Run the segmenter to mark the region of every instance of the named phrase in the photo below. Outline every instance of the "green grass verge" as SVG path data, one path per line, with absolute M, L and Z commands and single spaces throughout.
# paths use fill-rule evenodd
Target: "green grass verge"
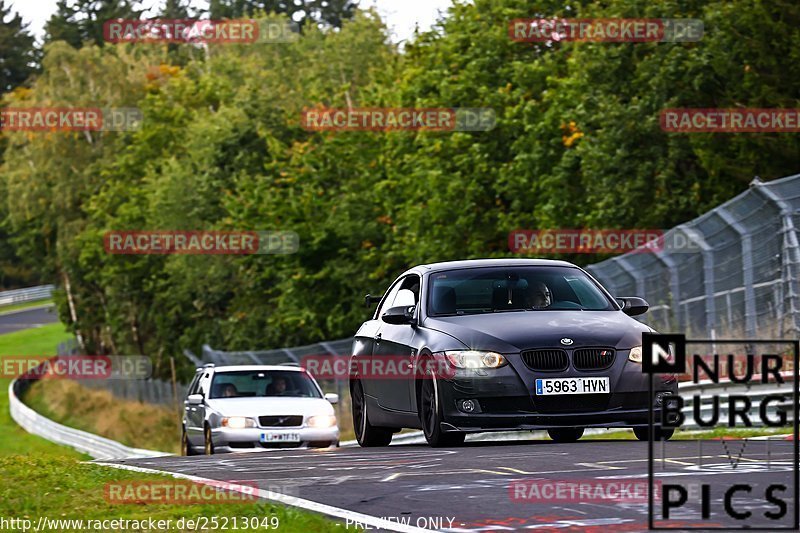
M 15 304 L 0 306 L 0 315 L 7 312 L 48 305 L 49 307 L 55 303 L 51 300 L 42 300 L 40 301 L 30 302 L 26 302 Z
M 42 380 L 36 383 L 26 392 L 23 401 L 34 410 L 46 417 L 64 425 L 106 437 L 132 447 L 161 451 L 176 454 L 180 453 L 180 422 L 181 412 L 174 408 L 118 398 L 108 391 L 89 388 L 71 380 Z
M 707 440 L 728 437 L 738 439 L 749 438 L 763 436 L 791 434 L 793 430 L 791 427 L 771 428 L 731 428 L 720 427 L 707 431 L 697 431 L 677 430 L 671 440 Z M 632 430 L 618 430 L 616 431 L 609 431 L 594 435 L 586 435 L 580 440 L 637 440 Z
M 343 527 L 321 516 L 293 508 L 263 503 L 228 503 L 176 505 L 172 504 L 116 503 L 107 500 L 105 488 L 107 484 L 154 481 L 163 483 L 173 478 L 114 469 L 94 464 L 80 462 L 67 457 L 44 457 L 29 455 L 0 458 L 0 516 L 27 518 L 35 525 L 40 518 L 71 520 L 111 520 L 116 519 L 139 520 L 172 520 L 171 531 L 214 531 L 213 526 L 203 529 L 177 528 L 179 519 L 218 518 L 220 525 L 227 518 L 230 530 L 235 516 L 240 531 L 265 528 L 242 528 L 245 518 L 262 520 L 277 519 L 280 532 L 317 532 L 342 531 Z M 77 526 L 51 524 L 49 530 L 60 531 L 79 530 Z
M 10 417 L 8 401 L 8 389 L 11 379 L 0 379 L 0 457 L 15 454 L 26 454 L 68 456 L 75 458 L 86 458 L 82 454 L 61 446 L 56 445 L 42 438 L 29 434 L 15 423 Z M 0 335 L 0 357 L 11 355 L 55 355 L 56 348 L 59 343 L 69 339 L 71 335 L 65 332 L 64 326 L 59 323 L 31 329 Z
M 120 504 L 106 501 L 106 484 L 121 481 L 168 481 L 174 479 L 168 476 L 145 474 L 115 469 L 85 462 L 89 458 L 75 451 L 27 433 L 9 417 L 7 392 L 10 379 L 0 379 L 0 517 L 32 520 L 34 527 L 41 516 L 51 519 L 96 520 L 126 519 L 131 520 L 173 520 L 170 531 L 215 531 L 211 521 L 206 528 L 179 528 L 178 519 L 217 518 L 220 522 L 227 521 L 230 530 L 235 517 L 239 530 L 243 530 L 244 519 L 256 520 L 260 523 L 271 518 L 280 522 L 279 532 L 341 532 L 343 527 L 326 517 L 294 508 L 267 503 L 165 504 Z M 60 323 L 38 328 L 0 335 L 0 357 L 11 355 L 54 355 L 57 344 L 71 338 Z M 77 531 L 79 526 L 51 523 L 44 531 Z

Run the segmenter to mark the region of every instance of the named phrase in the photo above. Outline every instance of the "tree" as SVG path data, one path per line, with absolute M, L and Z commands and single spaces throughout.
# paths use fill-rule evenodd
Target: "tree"
M 340 28 L 345 20 L 351 19 L 357 10 L 358 2 L 353 0 L 211 0 L 209 10 L 210 18 L 214 19 L 225 18 L 232 19 L 246 17 L 260 11 L 277 14 L 287 14 L 289 18 L 303 27 L 309 23 L 313 23 Z
M 18 13 L 11 13 L 11 7 L 5 5 L 5 0 L 0 0 L 0 40 L 0 93 L 5 93 L 25 82 L 36 70 L 39 59 L 39 53 L 36 47 L 34 38 Z
M 48 46 L 42 73 L 29 88 L 7 95 L 11 105 L 140 106 L 144 116 L 140 132 L 8 132 L 0 198 L 7 198 L 8 223 L 0 227 L 15 241 L 19 256 L 70 283 L 77 312 L 73 325 L 96 351 L 153 354 L 156 367 L 184 348 L 198 349 L 204 343 L 231 349 L 275 347 L 350 336 L 367 314 L 358 295 L 385 289 L 393 277 L 410 265 L 447 259 L 509 256 L 507 232 L 524 228 L 667 228 L 690 219 L 745 189 L 755 173 L 767 179 L 797 171 L 800 137 L 792 134 L 674 134 L 660 130 L 659 111 L 671 107 L 798 107 L 800 83 L 800 11 L 794 0 L 673 0 L 658 4 L 643 0 L 539 0 L 533 13 L 530 0 L 476 0 L 455 3 L 437 27 L 407 44 L 404 54 L 388 43 L 386 29 L 372 13 L 358 13 L 338 30 L 313 23 L 294 41 L 276 45 L 210 45 L 180 65 L 169 64 L 168 47 L 86 46 L 78 50 L 60 42 Z M 101 239 L 106 231 L 135 229 L 284 230 L 300 235 L 300 250 L 287 256 L 126 256 L 106 254 Z M 508 20 L 543 15 L 577 18 L 691 17 L 706 21 L 707 34 L 696 43 L 517 43 L 507 37 Z M 493 131 L 308 132 L 300 126 L 302 110 L 315 106 L 338 107 L 492 108 L 498 116 Z M 596 262 L 597 256 L 572 257 L 581 264 Z M 288 13 L 269 20 L 286 22 Z
M 135 7 L 134 0 L 58 0 L 57 9 L 45 25 L 46 43 L 59 40 L 65 41 L 75 48 L 79 48 L 88 42 L 102 46 L 104 42 L 104 25 L 107 21 L 117 19 L 138 19 L 142 11 Z
M 159 18 L 168 19 L 186 19 L 190 18 L 189 0 L 166 0 L 164 6 L 161 10 L 158 15 Z

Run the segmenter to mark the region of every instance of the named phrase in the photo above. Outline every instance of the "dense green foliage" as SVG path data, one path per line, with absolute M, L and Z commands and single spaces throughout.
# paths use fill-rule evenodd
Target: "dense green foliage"
M 23 85 L 36 71 L 41 52 L 35 45 L 35 39 L 18 13 L 13 12 L 10 5 L 4 0 L 0 0 L 0 72 L 0 95 Z M 11 288 L 34 284 L 37 278 L 33 271 L 22 266 L 10 241 L 10 234 L 7 228 L 7 207 L 4 202 L 0 202 L 0 287 Z M 4 185 L 0 179 L 0 198 L 5 198 Z M 4 149 L 4 141 L 0 137 L 0 162 Z
M 86 43 L 102 46 L 104 42 L 103 26 L 106 21 L 117 19 L 137 19 L 142 10 L 136 8 L 132 0 L 59 0 L 57 4 L 57 11 L 50 18 L 45 27 L 47 42 L 64 41 L 75 47 L 79 47 Z
M 11 7 L 7 5 L 5 0 L 0 0 L 0 48 L 0 93 L 9 91 L 25 82 L 35 71 L 39 53 L 34 44 L 34 38 L 18 14 L 11 11 Z
M 213 19 L 227 18 L 231 19 L 249 16 L 259 12 L 288 15 L 290 19 L 303 27 L 311 23 L 340 28 L 345 20 L 352 18 L 355 13 L 358 2 L 353 0 L 209 0 L 209 16 Z
M 676 1 L 621 0 L 585 2 L 506 0 L 477 0 L 455 6 L 432 32 L 420 35 L 402 51 L 388 43 L 386 27 L 373 13 L 360 12 L 337 31 L 308 26 L 296 43 L 211 46 L 206 54 L 191 53 L 177 65 L 166 47 L 126 45 L 74 48 L 58 42 L 48 45 L 41 75 L 31 89 L 8 98 L 13 105 L 139 106 L 146 117 L 141 131 L 119 133 L 9 133 L 2 175 L 7 194 L 8 225 L 19 255 L 72 292 L 78 322 L 70 320 L 63 292 L 60 297 L 61 314 L 86 341 L 88 350 L 152 354 L 161 373 L 168 356 L 206 343 L 226 349 L 275 347 L 351 335 L 365 316 L 362 294 L 380 292 L 400 272 L 415 263 L 464 258 L 508 256 L 507 233 L 517 228 L 597 227 L 665 228 L 687 220 L 744 190 L 756 174 L 768 180 L 797 172 L 800 138 L 795 134 L 675 134 L 660 130 L 659 112 L 668 107 L 800 107 L 800 8 L 793 0 Z M 548 45 L 516 43 L 507 37 L 508 20 L 545 14 L 575 17 L 692 17 L 705 21 L 705 37 L 697 43 L 552 43 Z M 102 237 L 106 231 L 128 229 L 294 230 L 301 238 L 300 252 L 286 256 L 117 256 L 104 253 Z M 302 109 L 317 106 L 492 107 L 498 115 L 497 127 L 491 132 L 308 132 L 299 124 Z

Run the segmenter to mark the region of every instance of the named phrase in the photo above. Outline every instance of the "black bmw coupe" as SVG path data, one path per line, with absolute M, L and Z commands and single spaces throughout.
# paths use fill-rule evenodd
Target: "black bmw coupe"
M 648 304 L 639 297 L 614 298 L 583 269 L 564 261 L 521 259 L 456 261 L 416 266 L 402 274 L 381 298 L 367 296 L 367 301 L 380 301 L 376 311 L 356 333 L 349 367 L 354 427 L 361 446 L 386 446 L 401 428 L 421 428 L 430 446 L 460 445 L 468 432 L 532 429 L 547 429 L 552 440 L 563 442 L 577 441 L 587 427 L 632 428 L 639 439 L 647 440 L 650 400 L 648 375 L 642 373 L 642 333 L 654 330 L 631 317 L 647 312 Z M 677 392 L 677 376 L 661 374 L 655 378 L 654 407 Z M 668 439 L 673 432 L 656 426 L 654 438 Z

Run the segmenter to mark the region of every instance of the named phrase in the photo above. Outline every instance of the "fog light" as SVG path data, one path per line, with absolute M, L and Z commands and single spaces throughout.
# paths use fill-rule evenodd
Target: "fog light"
M 675 408 L 676 404 L 675 395 L 669 391 L 665 391 L 656 393 L 654 400 L 654 404 L 657 406 L 661 406 L 665 404 L 671 408 Z
M 460 407 L 463 412 L 470 413 L 474 412 L 476 408 L 476 404 L 473 400 L 467 399 L 469 400 L 463 400 L 459 403 L 461 403 Z

